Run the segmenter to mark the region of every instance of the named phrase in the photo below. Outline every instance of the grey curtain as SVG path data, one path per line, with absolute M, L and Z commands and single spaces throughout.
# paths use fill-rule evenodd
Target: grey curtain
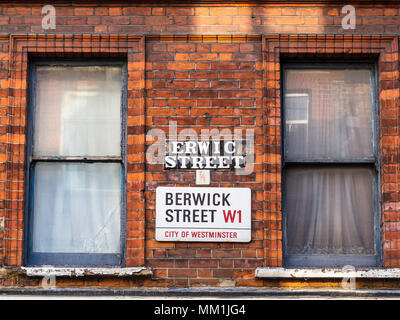
M 37 164 L 35 169 L 33 247 L 33 252 L 62 253 L 120 253 L 120 231 L 121 191 L 121 164 L 97 163 L 92 164 L 72 163 L 50 163 L 42 162 Z
M 287 236 L 288 254 L 374 254 L 374 229 L 372 184 L 373 170 L 368 168 L 314 168 L 292 168 L 287 170 L 286 178 L 287 216 L 287 225 L 288 231 Z

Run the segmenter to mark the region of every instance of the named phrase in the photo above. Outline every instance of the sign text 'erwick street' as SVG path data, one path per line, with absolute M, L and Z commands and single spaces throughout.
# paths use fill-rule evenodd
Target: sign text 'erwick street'
M 242 150 L 242 141 L 232 140 L 214 140 L 204 141 L 191 140 L 187 141 L 169 141 L 169 154 L 164 157 L 164 165 L 165 169 L 236 169 L 244 168 L 246 164 L 245 157 L 241 154 Z

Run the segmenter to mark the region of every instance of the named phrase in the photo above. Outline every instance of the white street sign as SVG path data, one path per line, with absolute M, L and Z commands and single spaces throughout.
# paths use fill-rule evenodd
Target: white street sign
M 157 187 L 156 192 L 156 240 L 160 241 L 217 242 L 251 242 L 251 190 L 248 188 L 222 188 L 180 187 Z

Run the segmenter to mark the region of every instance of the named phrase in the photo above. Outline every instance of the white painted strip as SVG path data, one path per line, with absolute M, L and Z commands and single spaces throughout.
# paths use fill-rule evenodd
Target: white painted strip
M 369 269 L 349 270 L 321 268 L 319 269 L 297 269 L 275 268 L 257 268 L 255 273 L 255 277 L 260 278 L 342 278 L 346 277 L 363 278 L 400 278 L 400 268 L 376 269 Z
M 128 276 L 137 275 L 151 275 L 152 273 L 150 269 L 143 267 L 121 268 L 60 268 L 49 266 L 44 266 L 42 267 L 22 267 L 21 269 L 25 272 L 27 276 L 48 276 L 52 275 L 57 276 L 74 276 L 101 275 Z

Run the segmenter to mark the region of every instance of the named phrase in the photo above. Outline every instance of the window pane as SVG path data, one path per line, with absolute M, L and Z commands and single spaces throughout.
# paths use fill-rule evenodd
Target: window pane
M 373 170 L 368 168 L 346 168 L 330 167 L 316 168 L 289 168 L 286 175 L 287 219 L 287 254 L 337 254 L 374 255 L 374 223 L 372 186 L 373 182 Z
M 285 156 L 287 160 L 318 160 L 337 159 L 335 160 L 373 158 L 372 129 L 371 84 L 371 70 L 353 70 L 349 69 L 329 70 L 324 69 L 316 70 L 309 70 L 288 69 L 285 74 L 284 112 L 285 116 L 286 136 Z
M 34 145 L 34 155 L 51 156 L 121 156 L 121 128 L 121 66 L 37 66 L 37 76 Z
M 42 162 L 35 165 L 33 240 L 33 252 L 58 253 L 120 253 L 121 183 L 121 165 L 113 163 L 97 163 L 93 164 L 71 163 L 46 163 Z

